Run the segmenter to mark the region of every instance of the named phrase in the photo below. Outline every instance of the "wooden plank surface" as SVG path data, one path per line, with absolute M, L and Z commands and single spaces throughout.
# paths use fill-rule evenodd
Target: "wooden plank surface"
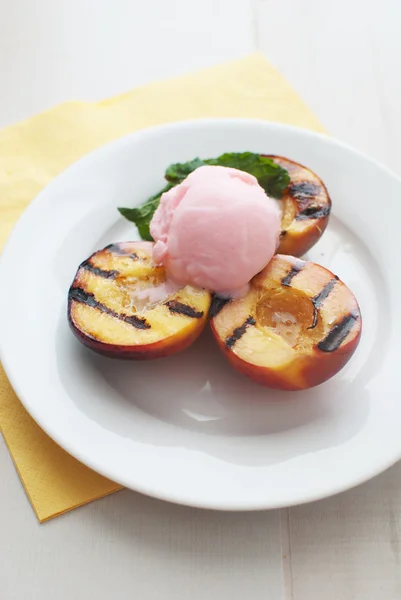
M 401 3 L 396 0 L 384 0 L 380 3 L 370 0 L 338 0 L 334 2 L 284 0 L 280 2 L 262 0 L 257 3 L 258 46 L 288 79 L 330 133 L 386 164 L 401 175 Z M 401 596 L 401 465 L 396 465 L 385 474 L 354 490 L 320 502 L 282 511 L 281 521 L 283 545 L 286 550 L 283 596 L 284 600 L 362 600 L 398 600 Z M 385 204 L 384 197 L 377 201 Z
M 282 586 L 279 523 L 279 513 L 229 514 L 193 510 L 160 502 L 126 491 L 105 498 L 41 526 L 37 523 L 2 440 L 0 444 L 0 533 L 0 600 L 132 600 L 190 599 L 195 600 L 239 600 L 250 594 L 256 600 L 263 599 L 268 589 L 274 598 L 280 598 Z M 11 123 L 63 100 L 79 98 L 96 99 L 122 92 L 157 78 L 164 78 L 248 54 L 255 50 L 253 16 L 248 0 L 203 0 L 201 4 L 182 0 L 140 2 L 128 0 L 41 0 L 17 0 L 13 3 L 0 0 L 0 73 L 2 78 L 0 100 L 0 125 Z
M 0 437 L 0 530 L 1 534 L 0 557 L 0 600 L 131 600 L 135 598 L 142 600 L 208 600 L 213 599 L 240 600 L 251 594 L 252 599 L 263 600 L 268 590 L 272 598 L 280 599 L 282 586 L 280 561 L 278 513 L 221 513 L 184 508 L 145 497 L 126 490 L 90 504 L 42 525 L 37 522 L 4 445 Z
M 3 443 L 0 440 L 0 596 L 1 600 L 79 600 L 119 598 L 235 600 L 249 595 L 253 600 L 378 600 L 401 599 L 401 514 L 401 465 L 396 466 L 378 478 L 354 490 L 314 504 L 267 513 L 227 514 L 198 511 L 166 504 L 126 491 L 99 501 L 45 525 L 38 526 Z M 76 98 L 95 99 L 124 91 L 137 85 L 261 50 L 287 78 L 332 134 L 377 158 L 401 174 L 401 3 L 397 0 L 338 0 L 334 3 L 315 0 L 205 0 L 201 3 L 190 0 L 152 0 L 147 3 L 134 0 L 17 0 L 13 3 L 0 0 L 0 126 L 9 124 L 63 100 Z

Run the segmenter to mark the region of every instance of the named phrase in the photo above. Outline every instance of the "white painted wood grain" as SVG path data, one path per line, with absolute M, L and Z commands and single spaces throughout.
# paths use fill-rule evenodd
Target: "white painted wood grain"
M 319 118 L 330 133 L 385 163 L 392 168 L 401 172 L 401 4 L 398 0 L 338 0 L 331 2 L 316 0 L 280 0 L 259 0 L 257 5 L 258 37 L 258 46 L 285 76 Z
M 123 92 L 155 79 L 165 78 L 242 56 L 254 50 L 254 33 L 250 0 L 126 0 L 13 0 L 0 0 L 0 126 L 22 119 L 62 101 L 79 99 L 94 100 Z
M 281 578 L 278 513 L 219 513 L 185 508 L 154 500 L 126 490 L 90 504 L 40 526 L 34 516 L 2 440 L 0 438 L 0 596 L 1 600 L 130 600 L 176 600 L 241 600 L 249 595 L 254 600 L 265 599 L 267 590 L 275 600 L 281 597 Z
M 112 598 L 149 600 L 172 599 L 211 600 L 238 600 L 250 594 L 254 600 L 264 600 L 268 589 L 274 599 L 282 596 L 281 559 L 278 513 L 228 514 L 198 511 L 163 503 L 126 491 L 93 503 L 41 526 L 37 523 L 2 440 L 0 446 L 0 600 L 108 600 Z M 75 98 L 94 99 L 122 92 L 152 79 L 166 77 L 243 55 L 254 50 L 254 32 L 248 0 L 205 0 L 201 3 L 183 0 L 141 2 L 120 0 L 37 0 L 17 0 L 14 4 L 0 0 L 0 124 L 8 124 L 61 101 Z
M 372 481 L 349 492 L 311 505 L 290 509 L 289 520 L 291 539 L 291 564 L 293 579 L 293 600 L 306 600 L 323 598 L 327 600 L 400 600 L 401 593 L 401 465 L 397 465 Z
M 0 600 L 98 600 L 121 599 L 234 600 L 248 596 L 255 600 L 399 600 L 401 596 L 401 465 L 353 491 L 320 502 L 279 512 L 234 515 L 198 511 L 169 505 L 126 491 L 106 498 L 42 526 L 37 524 L 2 440 L 0 444 Z M 331 3 L 320 0 L 148 0 L 36 0 L 0 0 L 0 127 L 67 99 L 95 99 L 124 91 L 153 79 L 166 77 L 243 55 L 258 47 L 280 69 L 333 135 L 378 158 L 401 174 L 401 2 L 397 0 L 337 0 Z
M 320 119 L 329 132 L 383 162 L 401 175 L 401 3 L 397 0 L 383 0 L 379 3 L 372 0 L 339 0 L 335 2 L 283 0 L 260 0 L 257 5 L 258 39 L 260 48 L 287 78 Z M 284 600 L 378 600 L 399 600 L 401 596 L 401 465 L 397 465 L 382 476 L 352 491 L 317 503 L 282 511 L 281 521 L 284 555 Z M 385 206 L 385 198 L 378 198 L 378 203 Z

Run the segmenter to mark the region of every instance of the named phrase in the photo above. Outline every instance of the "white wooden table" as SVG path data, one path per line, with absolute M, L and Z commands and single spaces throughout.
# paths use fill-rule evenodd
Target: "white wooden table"
M 0 600 L 165 600 L 237 600 L 247 597 L 257 600 L 400 600 L 401 594 L 401 464 L 356 490 L 313 504 L 282 511 L 245 514 L 224 514 L 200 511 L 169 505 L 125 490 L 39 527 L 4 444 L 0 440 Z M 96 99 L 130 89 L 139 84 L 235 58 L 259 48 L 280 69 L 332 134 L 367 152 L 401 173 L 401 2 L 397 0 L 253 0 L 39 0 L 0 0 L 0 127 L 15 122 L 65 99 Z

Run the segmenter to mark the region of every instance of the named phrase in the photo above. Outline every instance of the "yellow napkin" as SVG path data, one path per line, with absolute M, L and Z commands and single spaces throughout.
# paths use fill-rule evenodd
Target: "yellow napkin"
M 323 132 L 322 126 L 281 76 L 262 56 L 257 54 L 242 59 L 185 76 L 144 86 L 119 97 L 96 103 L 68 102 L 0 132 L 0 248 L 2 248 L 14 224 L 26 206 L 49 181 L 78 158 L 105 143 L 127 133 L 147 127 L 173 121 L 204 117 L 248 117 L 288 123 Z M 0 366 L 0 427 L 24 486 L 39 520 L 43 521 L 120 489 L 118 485 L 98 475 L 77 461 L 60 448 L 40 429 L 23 408 Z

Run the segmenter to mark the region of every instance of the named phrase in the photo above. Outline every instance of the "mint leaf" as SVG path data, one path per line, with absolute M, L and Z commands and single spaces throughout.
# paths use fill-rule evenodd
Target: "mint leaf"
M 215 165 L 234 168 L 244 171 L 256 177 L 258 182 L 268 195 L 280 199 L 286 187 L 288 186 L 290 179 L 288 172 L 277 164 L 271 159 L 259 154 L 248 152 L 242 153 L 226 153 L 215 159 L 208 159 L 203 162 L 209 165 Z
M 198 158 L 185 163 L 176 163 L 171 165 L 167 168 L 165 176 L 168 181 L 177 184 L 181 182 L 192 172 L 199 167 L 206 164 L 209 165 L 235 168 L 246 172 L 255 176 L 263 189 L 269 195 L 279 199 L 288 185 L 290 180 L 288 172 L 277 164 L 271 159 L 265 156 L 259 154 L 248 152 L 242 153 L 226 153 L 216 158 L 202 160 Z
M 177 163 L 170 165 L 167 169 L 165 174 L 165 178 L 170 182 L 178 184 L 184 180 L 188 175 L 199 167 L 204 165 L 206 163 L 199 158 L 195 158 L 195 159 L 186 163 Z
M 288 172 L 266 156 L 249 152 L 242 153 L 226 153 L 216 158 L 202 160 L 197 158 L 185 163 L 174 163 L 167 168 L 165 176 L 168 183 L 161 191 L 148 199 L 142 206 L 135 208 L 118 208 L 120 214 L 137 226 L 140 235 L 143 240 L 153 241 L 149 230 L 151 219 L 159 204 L 161 195 L 184 180 L 189 174 L 201 166 L 206 165 L 221 166 L 235 168 L 247 172 L 256 177 L 259 183 L 268 195 L 280 199 L 285 189 L 291 181 Z
M 160 192 L 152 196 L 141 206 L 133 208 L 125 208 L 121 207 L 117 209 L 124 218 L 133 223 L 137 226 L 141 239 L 148 241 L 153 241 L 149 228 L 153 215 L 157 208 L 160 202 L 161 195 L 165 192 L 172 188 L 175 184 L 168 183 Z

